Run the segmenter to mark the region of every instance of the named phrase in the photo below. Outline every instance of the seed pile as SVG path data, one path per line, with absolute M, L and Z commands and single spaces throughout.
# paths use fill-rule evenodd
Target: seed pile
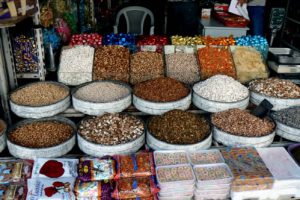
M 293 127 L 299 129 L 300 129 L 300 107 L 298 106 L 296 107 L 292 107 L 278 111 L 274 113 L 272 113 L 272 117 L 273 119 L 282 123 L 288 126 Z
M 58 77 L 59 81 L 69 85 L 78 85 L 92 80 L 93 59 L 94 57 L 94 48 L 87 46 L 78 46 L 67 49 L 64 49 L 61 54 L 60 64 L 58 72 Z
M 164 75 L 164 69 L 163 58 L 161 53 L 153 52 L 142 51 L 136 53 L 131 56 L 130 67 L 130 83 L 134 85 L 141 82 L 157 78 L 165 76 Z
M 210 129 L 208 122 L 204 118 L 191 113 L 179 110 L 174 110 L 166 113 L 161 116 L 156 116 L 152 118 L 149 123 L 148 129 L 153 136 L 158 139 L 167 143 L 174 144 L 194 144 L 202 141 L 209 135 Z
M 199 81 L 200 77 L 199 73 L 199 69 L 196 56 L 194 54 L 186 53 L 174 53 L 172 54 L 167 54 L 166 57 L 167 72 L 167 76 L 188 84 L 192 84 L 195 82 Z
M 13 102 L 20 105 L 31 106 L 43 106 L 53 104 L 58 102 L 62 100 L 68 96 L 69 95 L 69 91 L 65 88 L 59 85 L 45 82 L 37 82 L 39 83 L 32 84 L 25 87 L 21 89 L 19 89 L 12 93 L 10 97 Z
M 120 84 L 112 82 L 94 82 L 78 89 L 74 95 L 77 98 L 86 101 L 98 103 L 104 103 L 119 100 L 126 97 L 126 96 L 130 94 L 130 89 Z
M 129 82 L 129 58 L 130 56 L 129 51 L 127 48 L 120 46 L 103 46 L 98 48 L 97 47 L 95 54 L 93 70 L 93 80 L 117 80 L 127 82 Z
M 257 137 L 264 136 L 271 134 L 274 130 L 275 126 L 274 122 L 273 122 L 266 118 L 262 119 L 259 118 L 251 114 L 250 113 L 249 111 L 237 109 L 229 109 L 229 110 L 213 114 L 212 119 L 212 123 L 219 129 L 228 133 L 239 136 L 253 137 Z
M 55 146 L 63 143 L 73 136 L 73 128 L 68 124 L 56 121 L 44 121 L 40 122 L 35 122 L 26 124 L 19 127 L 12 131 L 8 136 L 11 142 L 24 147 L 33 148 L 45 148 Z
M 189 159 L 190 157 L 191 162 L 193 165 L 208 164 L 219 163 L 223 163 L 224 161 L 224 160 L 221 154 L 218 150 L 206 150 L 208 151 L 200 152 L 193 152 L 189 154 Z
M 228 170 L 224 165 L 216 165 L 214 166 L 199 166 L 194 168 L 195 175 L 198 181 L 205 181 L 223 179 L 232 178 L 232 176 Z
M 250 90 L 264 95 L 279 98 L 287 98 L 285 99 L 291 98 L 293 99 L 300 98 L 300 87 L 288 80 L 279 79 L 275 78 L 271 78 L 267 79 L 261 79 L 250 82 L 249 87 Z
M 155 162 L 156 166 L 176 165 L 181 164 L 189 164 L 189 162 L 188 157 L 186 152 L 161 152 L 157 151 L 159 152 L 154 152 L 154 154 Z
M 139 97 L 146 100 L 158 102 L 167 102 L 180 100 L 188 95 L 190 91 L 189 90 L 184 84 L 174 79 L 170 78 L 160 78 L 156 79 L 147 81 L 137 84 L 134 88 L 134 94 Z
M 144 125 L 142 121 L 133 116 L 120 114 L 106 114 L 102 116 L 94 117 L 82 121 L 79 126 L 79 132 L 82 137 L 91 142 L 104 145 L 115 145 L 124 144 L 135 140 L 139 137 L 144 134 Z
M 216 75 L 202 82 L 195 84 L 193 88 L 194 92 L 200 96 L 213 101 L 226 102 L 234 102 L 242 100 L 249 96 L 249 92 L 248 89 L 237 81 L 232 78 L 225 75 Z
M 204 80 L 210 77 L 218 74 L 222 74 L 230 76 L 234 78 L 236 78 L 236 73 L 231 54 L 227 47 L 214 47 L 206 46 L 206 47 L 198 49 L 198 57 L 200 65 L 200 67 L 201 79 Z

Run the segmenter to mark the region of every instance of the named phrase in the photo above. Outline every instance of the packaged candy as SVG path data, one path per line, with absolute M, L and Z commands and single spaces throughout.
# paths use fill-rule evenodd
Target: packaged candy
M 110 182 L 105 183 L 103 182 L 98 181 L 88 182 L 83 182 L 79 180 L 76 181 L 76 182 L 74 191 L 77 199 L 79 198 L 82 199 L 89 199 L 110 200 L 111 198 L 111 196 L 112 186 Z
M 121 178 L 140 177 L 144 177 L 148 176 L 155 175 L 155 172 L 152 153 L 142 152 L 134 154 L 118 156 L 118 172 L 115 178 L 117 179 Z
M 158 166 L 172 165 L 183 164 L 189 164 L 189 160 L 186 152 L 184 151 L 155 151 L 154 154 L 155 165 Z
M 75 178 L 64 178 L 54 179 L 39 178 L 35 179 L 28 179 L 28 190 L 27 199 L 30 200 L 61 200 L 75 200 L 75 196 L 73 192 L 74 188 L 75 180 Z
M 16 185 L 13 184 L 9 185 L 0 185 L 0 200 L 24 200 L 26 199 L 26 195 L 27 191 L 25 187 L 21 185 Z
M 230 148 L 222 149 L 221 152 L 225 160 L 232 172 L 234 179 L 232 185 L 232 191 L 236 192 L 252 190 L 256 190 L 271 189 L 273 185 L 274 179 L 271 173 L 265 164 L 255 148 Z
M 50 178 L 69 177 L 77 177 L 77 171 L 78 159 L 53 159 L 39 158 L 37 159 L 36 159 L 34 164 L 32 174 L 32 178 Z
M 192 164 L 195 165 L 208 164 L 219 163 L 223 163 L 225 162 L 224 159 L 221 154 L 220 151 L 215 149 L 216 150 L 204 150 L 196 152 L 193 152 L 189 153 L 189 157 Z
M 151 199 L 159 190 L 155 185 L 152 177 L 141 177 L 137 178 L 127 178 L 121 179 L 116 182 L 116 188 L 112 194 L 112 197 L 116 199 L 132 199 L 149 198 Z
M 33 165 L 32 161 L 26 160 L 3 160 L 1 161 L 0 162 L 0 184 L 4 184 L 20 182 L 25 182 L 27 178 L 30 178 L 32 169 L 32 165 Z
M 116 172 L 115 160 L 111 158 L 91 158 L 93 159 L 87 158 L 82 158 L 80 159 L 79 168 L 79 176 L 78 178 L 82 181 L 94 181 L 109 180 L 114 179 Z

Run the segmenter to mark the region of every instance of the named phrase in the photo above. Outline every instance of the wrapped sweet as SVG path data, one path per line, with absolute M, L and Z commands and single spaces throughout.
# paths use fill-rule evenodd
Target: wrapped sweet
M 143 177 L 138 178 L 127 178 L 121 179 L 116 182 L 116 188 L 112 194 L 112 197 L 116 199 L 134 199 L 139 198 L 137 199 L 144 198 L 148 198 L 152 199 L 156 194 L 159 190 L 155 185 L 152 177 Z
M 113 199 L 111 197 L 112 186 L 110 182 L 106 183 L 98 181 L 88 182 L 83 182 L 77 179 L 74 190 L 77 199 L 79 199 L 83 200 L 84 199 L 89 200 L 93 199 L 98 200 L 109 200 Z
M 27 199 L 34 200 L 49 200 L 47 199 L 56 200 L 75 200 L 75 196 L 73 192 L 74 188 L 75 180 L 75 178 L 69 178 L 49 179 L 42 178 L 38 179 L 28 179 L 28 192 Z
M 25 200 L 26 198 L 26 189 L 24 185 L 20 185 L 10 184 L 8 185 L 0 185 L 0 199 L 3 200 Z
M 79 174 L 78 179 L 82 181 L 94 181 L 109 180 L 114 179 L 116 172 L 115 160 L 114 160 L 110 158 L 81 158 L 80 161 L 79 166 L 79 170 L 78 168 Z
M 144 152 L 134 154 L 130 155 L 124 155 L 118 156 L 118 173 L 117 171 L 116 179 L 122 178 L 139 177 L 145 177 L 150 176 L 155 174 L 154 164 L 153 160 L 153 156 L 152 153 Z
M 84 33 L 86 34 L 78 34 L 72 35 L 69 45 L 71 46 L 80 45 L 89 45 L 93 47 L 97 47 L 102 45 L 102 37 L 101 35 L 97 33 L 88 34 Z
M 78 159 L 55 159 L 37 158 L 34 163 L 34 164 L 32 172 L 32 178 L 51 178 L 70 177 L 77 177 L 77 171 Z
M 0 162 L 0 184 L 18 183 L 22 183 L 26 182 L 26 179 L 31 177 L 32 165 L 33 165 L 32 161 L 26 160 L 3 160 L 1 161 Z

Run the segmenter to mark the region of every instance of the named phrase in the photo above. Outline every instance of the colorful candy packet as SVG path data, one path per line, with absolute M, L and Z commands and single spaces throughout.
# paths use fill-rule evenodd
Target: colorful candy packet
M 1 160 L 0 163 L 0 184 L 19 183 L 19 182 L 26 183 L 26 179 L 30 178 L 31 176 L 33 161 L 29 160 Z
M 114 178 L 116 174 L 116 164 L 115 160 L 109 157 L 104 157 L 102 158 L 82 158 L 80 159 L 79 168 L 79 174 L 78 179 L 82 181 L 94 181 L 109 180 L 114 179 Z
M 125 178 L 121 179 L 116 182 L 116 187 L 113 193 L 112 192 L 112 197 L 116 199 L 130 199 L 151 198 L 155 196 L 159 191 L 159 189 L 155 186 L 154 182 L 153 177 L 140 177 L 138 178 Z
M 24 200 L 26 199 L 27 189 L 26 187 L 22 185 L 10 184 L 8 185 L 0 185 L 0 200 Z
M 134 154 L 130 155 L 123 155 L 117 156 L 118 163 L 117 168 L 117 174 L 115 178 L 116 179 L 124 178 L 139 177 L 146 177 L 148 176 L 155 175 L 155 170 L 153 158 L 153 154 L 152 153 L 144 152 Z
M 112 188 L 112 184 L 109 182 L 102 182 L 98 181 L 88 182 L 83 182 L 79 180 L 77 180 L 75 186 L 74 191 L 77 199 L 91 199 L 108 200 L 112 199 L 111 196 Z

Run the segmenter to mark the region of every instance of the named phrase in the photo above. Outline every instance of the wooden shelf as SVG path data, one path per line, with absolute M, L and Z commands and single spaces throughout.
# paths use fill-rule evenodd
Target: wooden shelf
M 23 16 L 12 17 L 7 19 L 4 19 L 0 20 L 0 28 L 6 28 L 15 27 L 17 23 L 18 23 L 28 18 L 32 17 L 36 14 L 37 10 L 37 7 L 36 10 L 31 12 L 30 14 Z

